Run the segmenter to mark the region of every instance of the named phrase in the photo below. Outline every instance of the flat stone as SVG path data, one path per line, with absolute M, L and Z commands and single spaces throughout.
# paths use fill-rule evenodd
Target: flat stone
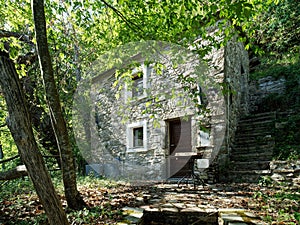
M 257 216 L 254 214 L 250 212 L 247 212 L 243 209 L 219 209 L 219 212 L 220 220 L 224 222 L 221 224 L 228 225 L 236 225 L 241 224 L 239 225 L 252 224 L 259 224 L 259 220 Z
M 195 204 L 186 204 L 186 207 L 189 208 L 197 208 L 197 205 Z
M 158 203 L 162 200 L 160 199 L 150 199 L 150 201 L 149 202 L 153 204 L 154 203 Z
M 169 203 L 167 203 L 160 206 L 163 208 L 173 208 L 174 207 L 173 204 Z
M 186 208 L 181 210 L 181 212 L 204 212 L 206 211 L 197 207 L 193 207 L 191 208 Z
M 292 173 L 290 173 L 285 176 L 287 177 L 294 177 L 294 174 Z
M 218 212 L 216 208 L 206 208 L 205 211 L 210 214 L 215 213 L 217 213 Z
M 239 214 L 245 212 L 245 209 L 240 209 L 226 208 L 222 208 L 218 209 L 219 213 L 222 214 L 224 213 L 225 214 L 234 214 L 232 213 L 236 214 Z
M 154 208 L 148 207 L 143 209 L 145 210 L 143 211 L 148 212 L 158 212 L 161 210 L 158 208 Z
M 126 215 L 125 220 L 129 222 L 129 224 L 136 224 L 140 222 L 140 218 L 135 217 L 131 216 L 127 216 Z
M 229 222 L 244 222 L 244 221 L 243 217 L 236 215 L 222 215 L 221 218 L 224 222 L 226 225 L 226 221 L 228 225 Z
M 211 190 L 216 193 L 222 191 L 222 190 L 214 188 Z
M 122 209 L 124 214 L 130 217 L 132 217 L 140 219 L 143 215 L 143 209 L 139 208 L 125 207 Z
M 136 197 L 136 199 L 135 200 L 139 202 L 143 202 L 145 200 L 141 197 Z
M 186 208 L 186 205 L 183 203 L 174 203 L 173 205 L 178 208 L 181 209 Z
M 250 212 L 244 212 L 244 215 L 251 218 L 258 218 L 257 215 L 254 214 Z
M 284 176 L 283 176 L 279 174 L 274 173 L 271 177 L 272 180 L 277 181 L 284 181 L 285 180 Z
M 250 225 L 248 223 L 238 222 L 228 222 L 227 225 Z
M 151 197 L 152 196 L 148 194 L 144 194 L 143 197 L 144 200 L 149 200 Z
M 161 211 L 164 212 L 176 212 L 177 214 L 178 210 L 177 208 L 162 208 Z

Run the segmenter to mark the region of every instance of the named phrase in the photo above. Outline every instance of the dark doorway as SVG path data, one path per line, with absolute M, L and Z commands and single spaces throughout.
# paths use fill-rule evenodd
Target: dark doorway
M 186 120 L 178 118 L 173 120 L 168 121 L 169 129 L 169 163 L 168 167 L 169 171 L 169 177 L 181 177 L 185 175 L 188 171 L 188 167 L 187 163 L 190 157 L 189 155 L 185 155 L 185 153 L 192 152 L 191 137 L 191 122 L 190 118 Z

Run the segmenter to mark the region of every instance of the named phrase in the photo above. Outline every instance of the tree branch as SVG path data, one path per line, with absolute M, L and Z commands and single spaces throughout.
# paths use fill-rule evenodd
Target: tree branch
M 17 156 L 14 156 L 4 160 L 0 160 L 0 164 L 13 160 L 21 156 L 19 155 L 15 155 Z
M 4 38 L 11 37 L 17 38 L 19 40 L 34 46 L 34 43 L 32 41 L 32 36 L 27 35 L 16 32 L 8 31 L 1 29 L 0 30 L 0 38 Z
M 131 29 L 135 32 L 139 33 L 143 29 L 136 24 L 130 21 L 117 9 L 111 5 L 106 2 L 105 0 L 101 0 L 104 4 L 115 12 L 129 27 Z M 137 28 L 134 28 L 135 27 Z
M 17 62 L 19 64 L 31 65 L 36 61 L 37 61 L 38 58 L 36 54 L 30 53 L 27 54 L 22 56 L 20 56 L 18 57 Z

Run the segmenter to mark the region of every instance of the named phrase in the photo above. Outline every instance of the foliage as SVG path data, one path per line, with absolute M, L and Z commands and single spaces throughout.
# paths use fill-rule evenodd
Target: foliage
M 261 63 L 256 69 L 253 73 L 250 74 L 250 79 L 255 80 L 257 80 L 264 77 L 270 76 L 275 78 L 276 79 L 282 78 L 283 77 L 287 79 L 295 79 L 299 78 L 300 68 L 300 62 L 299 55 L 295 54 L 291 55 L 287 53 L 283 54 L 282 59 L 275 59 L 271 57 L 265 56 L 266 57 L 261 57 Z
M 245 35 L 245 33 L 253 34 L 252 25 L 256 21 L 248 18 L 255 18 L 273 1 L 253 0 L 234 1 L 222 0 L 205 0 L 201 2 L 194 0 L 185 1 L 179 0 L 159 1 L 155 0 L 145 1 L 114 0 L 108 1 L 81 1 L 46 1 L 46 14 L 48 33 L 49 47 L 52 57 L 57 85 L 62 102 L 63 109 L 70 129 L 72 129 L 72 120 L 71 115 L 72 97 L 77 85 L 83 74 L 99 56 L 113 48 L 129 42 L 143 40 L 161 40 L 178 43 L 184 46 L 193 45 L 194 40 L 200 37 L 209 41 L 211 44 L 202 49 L 195 48 L 201 58 L 213 47 L 222 47 L 234 34 L 239 33 L 244 41 L 246 36 L 251 39 L 251 35 Z M 20 1 L 1 1 L 0 23 L 5 29 L 25 34 L 32 39 L 34 32 L 29 0 Z M 20 67 L 20 76 L 29 77 L 35 84 L 33 95 L 30 101 L 33 106 L 42 108 L 44 112 L 41 119 L 45 119 L 47 111 L 42 84 L 37 62 Z M 10 42 L 10 54 L 13 59 L 29 53 L 36 54 L 33 46 L 13 38 L 7 38 L 4 40 Z M 217 23 L 219 30 L 213 35 L 208 32 Z M 76 147 L 73 141 L 74 149 L 79 161 L 83 161 Z M 47 135 L 38 130 L 38 138 L 42 140 Z M 57 148 L 52 143 L 45 148 Z M 222 33 L 224 41 L 220 41 L 219 37 Z M 4 44 L 1 42 L 1 50 Z M 248 41 L 249 46 L 252 41 Z
M 0 96 L 0 126 L 1 124 L 0 131 L 0 145 L 1 145 L 4 157 L 4 159 L 12 157 L 18 154 L 16 146 L 10 132 L 8 128 L 5 124 L 6 124 L 6 120 L 8 115 L 5 102 L 3 96 Z M 11 162 L 0 165 L 0 167 L 8 169 L 15 167 L 17 163 L 16 161 L 12 162 Z
M 256 43 L 260 45 L 264 51 L 268 53 L 268 55 L 277 58 L 282 58 L 283 53 L 287 53 L 291 55 L 298 53 L 299 55 L 299 41 L 300 31 L 299 27 L 300 21 L 300 13 L 299 2 L 295 0 L 282 0 L 277 3 L 271 3 L 269 8 L 258 18 L 256 31 Z
M 255 72 L 249 75 L 252 80 L 258 80 L 265 77 L 270 76 L 276 79 L 284 78 L 286 81 L 286 89 L 284 94 L 279 94 L 275 93 L 269 95 L 262 100 L 259 105 L 260 111 L 287 111 L 292 109 L 298 112 L 300 104 L 300 80 L 299 41 L 300 31 L 299 27 L 300 21 L 300 17 L 299 2 L 292 0 L 281 0 L 278 4 L 272 3 L 266 12 L 261 14 L 258 18 L 256 26 L 256 32 L 257 40 L 254 42 L 266 52 L 260 59 L 261 64 L 255 68 Z M 275 158 L 283 159 L 294 158 L 299 158 L 300 153 L 299 142 L 299 132 L 297 128 L 299 123 L 299 119 L 297 115 L 291 115 L 284 118 L 278 118 L 277 123 L 282 125 L 275 130 L 276 138 Z
M 28 177 L 23 178 L 25 179 L 18 179 L 10 181 L 1 181 L 0 186 L 1 190 L 0 195 L 0 199 L 2 200 L 8 198 L 17 198 L 18 196 L 19 195 L 24 193 L 31 194 L 35 193 L 33 190 L 33 186 L 31 182 Z
M 270 185 L 268 189 L 263 189 L 263 191 L 258 191 L 254 192 L 253 197 L 257 202 L 260 206 L 255 210 L 260 210 L 263 214 L 264 221 L 269 223 L 284 224 L 297 224 L 299 221 L 299 212 L 300 208 L 298 203 L 300 199 L 300 195 L 292 190 L 283 186 L 274 186 L 273 189 Z
M 252 30 L 256 21 L 257 16 L 268 7 L 271 1 L 249 1 L 245 0 L 241 1 L 235 1 L 221 0 L 215 1 L 209 0 L 199 1 L 195 0 L 183 1 L 170 0 L 162 2 L 154 0 L 146 1 L 137 1 L 124 0 L 113 3 L 127 18 L 126 22 L 121 20 L 119 33 L 122 43 L 126 43 L 128 38 L 132 41 L 143 39 L 150 40 L 161 40 L 174 43 L 178 43 L 183 46 L 190 46 L 194 44 L 197 51 L 201 57 L 205 56 L 208 51 L 213 47 L 222 47 L 237 33 L 242 41 L 247 41 L 246 49 L 251 47 L 254 30 Z M 199 38 L 209 41 L 210 45 L 198 47 L 194 41 Z M 216 25 L 220 29 L 213 31 Z M 128 25 L 129 23 L 132 27 L 132 30 Z M 222 35 L 223 39 L 218 38 Z
M 263 58 L 262 65 L 260 65 L 254 73 L 250 74 L 250 78 L 253 80 L 258 80 L 262 78 L 270 76 L 276 80 L 281 79 L 285 79 L 285 93 L 281 94 L 276 93 L 270 94 L 263 99 L 259 105 L 260 111 L 281 111 L 288 110 L 294 108 L 299 108 L 300 104 L 300 84 L 299 86 L 300 78 L 300 62 L 299 58 L 295 56 L 296 57 L 285 58 L 284 60 L 272 59 L 267 57 Z
M 276 143 L 274 151 L 274 157 L 278 159 L 284 160 L 289 159 L 299 159 L 300 157 L 300 133 L 299 129 L 300 123 L 300 116 L 297 114 L 293 114 L 287 116 L 285 115 L 278 119 L 277 121 L 278 125 L 276 130 L 275 131 L 276 139 Z

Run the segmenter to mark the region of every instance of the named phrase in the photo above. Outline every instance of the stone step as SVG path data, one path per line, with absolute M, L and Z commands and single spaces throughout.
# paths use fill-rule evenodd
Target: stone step
M 258 141 L 261 140 L 266 140 L 273 139 L 275 138 L 272 132 L 268 131 L 260 132 L 252 131 L 254 132 L 246 132 L 240 133 L 242 132 L 237 132 L 235 138 L 237 140 L 243 139 L 247 140 L 250 139 Z
M 253 132 L 257 132 L 255 133 L 261 132 L 265 132 L 267 131 L 272 132 L 272 130 L 275 126 L 275 124 L 273 123 L 269 124 L 266 124 L 262 126 L 263 125 L 250 124 L 252 125 L 238 125 L 236 132 L 238 133 Z
M 235 170 L 231 170 L 230 172 L 229 170 L 229 175 L 227 179 L 227 182 L 232 182 L 241 183 L 246 182 L 253 183 L 257 183 L 263 176 L 267 176 L 271 175 L 271 170 L 247 170 L 249 171 L 241 170 L 239 171 Z
M 218 224 L 218 219 L 219 215 L 217 209 L 210 209 L 200 208 L 196 206 L 189 208 L 178 208 L 169 203 L 167 203 L 165 207 L 162 204 L 159 208 L 145 207 L 143 216 L 139 224 L 148 225 L 156 224 L 159 225 L 165 225 L 169 224 L 176 225 L 190 224 L 201 225 L 214 225 Z
M 239 142 L 235 142 L 232 146 L 232 149 L 238 149 L 236 150 L 243 149 L 251 150 L 262 149 L 266 149 L 273 148 L 275 144 L 275 142 L 273 141 L 237 141 Z
M 232 151 L 235 152 L 251 151 L 264 150 L 273 149 L 274 147 L 274 142 L 261 142 L 257 141 L 257 142 L 239 142 L 232 145 Z
M 267 145 L 237 145 L 232 147 L 231 153 L 234 155 L 253 153 L 259 153 L 272 152 L 273 154 L 274 146 L 275 145 L 271 145 L 265 144 Z
M 259 135 L 258 133 L 257 136 L 254 132 L 254 134 L 250 135 L 252 134 L 238 134 L 235 136 L 235 140 L 238 141 L 266 141 L 271 140 L 271 141 L 275 139 L 275 136 L 271 134 Z
M 272 132 L 267 131 L 263 133 L 261 132 L 251 132 L 241 133 L 237 133 L 235 138 L 238 139 L 246 138 L 250 138 L 255 139 L 253 138 L 264 139 L 268 139 L 273 138 Z
M 275 118 L 276 117 L 272 118 L 260 118 L 258 117 L 254 119 L 241 119 L 239 120 L 239 124 L 237 125 L 241 126 L 239 127 L 247 125 L 250 126 L 254 124 L 256 125 L 260 125 L 262 126 L 267 125 L 274 124 Z
M 232 146 L 232 148 L 249 148 L 249 150 L 254 150 L 258 148 L 264 149 L 263 148 L 269 149 L 267 148 L 272 147 L 276 144 L 275 143 L 274 141 L 237 141 L 239 142 L 235 142 Z
M 270 161 L 250 161 L 248 162 L 231 162 L 233 165 L 233 170 L 241 171 L 256 170 L 266 170 L 270 169 Z
M 238 124 L 233 145 L 232 147 L 230 159 L 232 164 L 232 169 L 229 174 L 229 181 L 235 182 L 239 181 L 250 182 L 257 182 L 261 176 L 269 173 L 270 163 L 269 163 L 272 159 L 275 143 L 273 134 L 275 126 L 276 112 L 265 112 L 267 113 L 262 113 L 250 115 L 241 119 Z
M 261 221 L 261 218 L 252 213 L 245 211 L 247 210 L 241 209 L 233 209 L 227 208 L 225 209 L 219 209 L 219 217 L 220 219 L 219 224 L 228 225 L 247 225 L 254 224 L 261 225 L 265 224 Z
M 235 146 L 240 145 L 238 146 L 249 145 L 265 145 L 273 143 L 275 138 L 272 136 L 271 135 L 261 136 L 251 137 L 250 135 L 248 136 L 244 136 L 236 137 L 234 142 L 233 145 Z
M 122 213 L 124 216 L 124 221 L 123 221 L 117 224 L 120 225 L 132 225 L 139 224 L 141 221 L 142 215 L 143 217 L 143 212 L 144 210 L 140 208 L 127 207 L 123 207 L 125 208 L 122 208 Z
M 272 160 L 273 152 L 265 152 L 261 153 L 255 153 L 241 154 L 237 154 L 231 155 L 230 159 L 233 161 L 238 162 L 236 161 L 243 162 L 260 161 L 267 161 Z
M 249 120 L 241 119 L 240 121 L 239 119 L 238 127 L 247 127 L 251 126 L 250 127 L 254 125 L 264 127 L 264 126 L 268 126 L 274 124 L 275 119 L 270 119 L 254 120 Z
M 255 149 L 258 147 L 262 146 L 262 148 L 267 147 L 274 146 L 275 142 L 276 141 L 268 140 L 252 140 L 244 139 L 246 140 L 238 139 L 240 140 L 236 140 L 232 145 L 232 148 L 240 148 L 247 147 L 251 148 L 251 147 Z
M 268 112 L 264 113 L 261 113 L 249 115 L 240 119 L 241 122 L 249 122 L 249 123 L 261 121 L 267 121 L 274 120 L 276 117 L 276 112 Z

